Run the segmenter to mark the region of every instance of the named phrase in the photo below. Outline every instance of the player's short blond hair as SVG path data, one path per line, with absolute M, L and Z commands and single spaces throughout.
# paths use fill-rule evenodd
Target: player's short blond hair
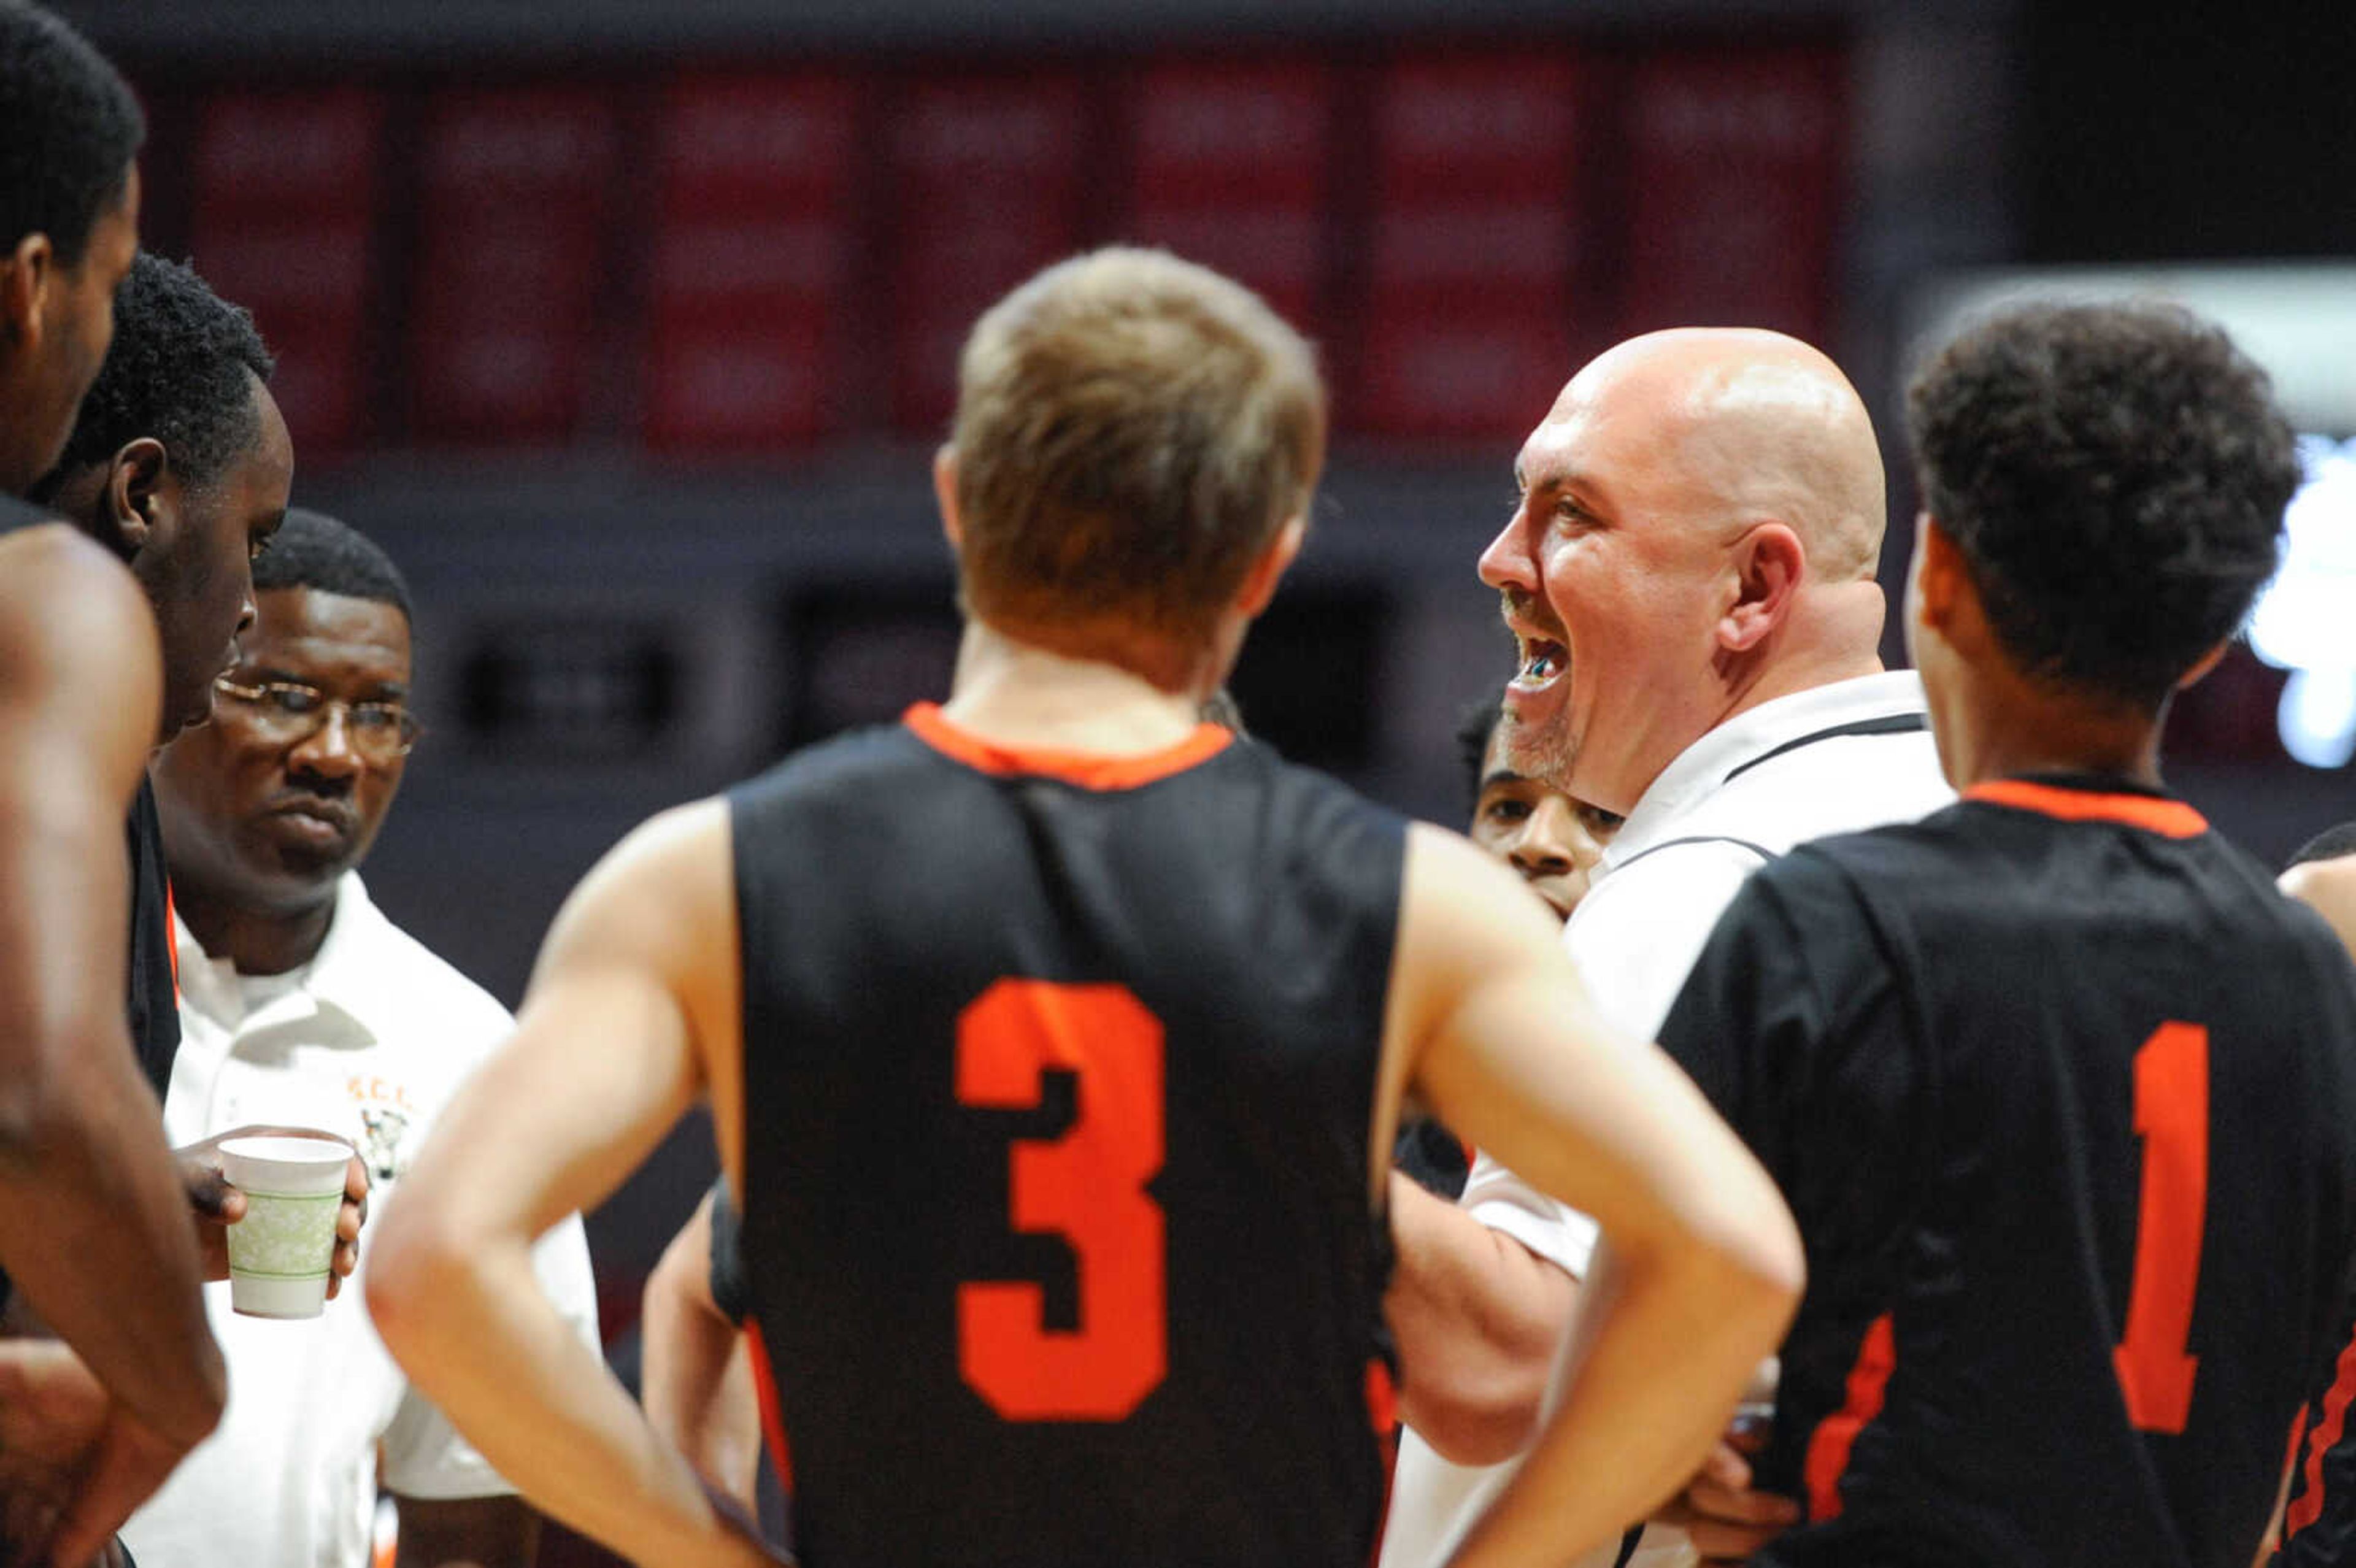
M 1157 675 L 1200 651 L 1257 558 L 1287 521 L 1306 510 L 1324 456 L 1326 399 L 1311 346 L 1246 287 L 1163 251 L 1112 247 L 1066 261 L 1032 278 L 981 316 L 963 348 L 954 429 L 962 588 L 968 611 L 1012 635 Z

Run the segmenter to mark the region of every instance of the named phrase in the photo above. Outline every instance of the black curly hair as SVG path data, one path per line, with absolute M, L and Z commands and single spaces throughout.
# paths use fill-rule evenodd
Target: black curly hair
M 20 0 L 0 0 L 0 249 L 11 250 L 30 233 L 46 234 L 61 266 L 79 266 L 99 216 L 121 201 L 128 175 L 145 133 L 144 116 L 128 86 L 108 62 L 65 22 Z
M 109 462 L 123 445 L 145 435 L 163 442 L 173 467 L 187 484 L 203 485 L 217 479 L 258 439 L 260 413 L 253 384 L 268 380 L 274 364 L 248 311 L 223 302 L 189 269 L 142 251 L 116 297 L 114 340 L 86 399 L 57 468 L 35 485 L 28 498 L 45 503 L 72 474 Z
M 1499 697 L 1494 693 L 1468 703 L 1461 709 L 1453 736 L 1466 784 L 1465 813 L 1478 811 L 1487 751 L 1504 713 Z
M 256 592 L 290 588 L 303 588 L 392 605 L 407 620 L 413 619 L 406 583 L 396 566 L 380 547 L 348 524 L 318 512 L 292 507 L 253 566 L 252 580 Z
M 2155 709 L 2198 660 L 2237 630 L 2277 563 L 2284 508 L 2302 480 L 2292 431 L 2274 403 L 2267 377 L 2215 326 L 2176 306 L 2142 304 L 2020 305 L 1988 317 L 1948 344 L 1917 374 L 1908 392 L 1908 425 L 1924 507 L 1961 553 L 2001 644 L 2025 674 L 2122 704 Z

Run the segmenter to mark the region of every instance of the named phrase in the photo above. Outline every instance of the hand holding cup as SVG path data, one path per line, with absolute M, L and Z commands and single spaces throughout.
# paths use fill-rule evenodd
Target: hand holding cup
M 244 1216 L 229 1227 L 226 1243 L 233 1309 L 241 1314 L 277 1318 L 316 1317 L 323 1309 L 333 1278 L 339 1218 L 347 1198 L 351 1152 L 342 1141 L 318 1136 L 256 1136 L 222 1139 L 219 1146 L 222 1175 L 244 1197 Z
M 335 1299 L 342 1282 L 357 1268 L 360 1232 L 366 1218 L 370 1183 L 367 1168 L 340 1136 L 315 1129 L 269 1125 L 248 1125 L 220 1134 L 176 1151 L 196 1219 L 206 1279 L 215 1281 L 230 1279 L 229 1234 L 247 1212 L 247 1199 L 224 1172 L 220 1147 L 232 1139 L 263 1136 L 322 1139 L 344 1146 L 348 1159 L 343 1200 L 335 1223 L 336 1243 L 326 1297 Z

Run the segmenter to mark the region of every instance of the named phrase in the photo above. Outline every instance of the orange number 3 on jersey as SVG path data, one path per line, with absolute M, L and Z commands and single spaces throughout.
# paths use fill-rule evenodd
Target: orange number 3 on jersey
M 2159 1026 L 2134 1058 L 2134 1125 L 2144 1144 L 2135 1260 L 2124 1335 L 2113 1356 L 2131 1424 L 2139 1430 L 2181 1434 L 2189 1419 L 2197 1358 L 2187 1352 L 2204 1235 L 2209 1120 L 2209 1035 L 2202 1026 L 2171 1020 Z
M 1019 1421 L 1111 1421 L 1125 1418 L 1164 1379 L 1167 1364 L 1164 1215 L 1144 1190 L 1164 1160 L 1164 1033 L 1161 1022 L 1123 986 L 1003 979 L 989 988 L 959 1016 L 955 1083 L 960 1104 L 1021 1110 L 1041 1103 L 1043 1072 L 1053 1068 L 1074 1074 L 1076 1111 L 1069 1129 L 1054 1140 L 1017 1140 L 1010 1155 L 1010 1212 L 1016 1232 L 1061 1235 L 1073 1251 L 1078 1286 L 1078 1324 L 1072 1331 L 1044 1327 L 1044 1289 L 1033 1282 L 969 1282 L 958 1287 L 961 1377 L 1004 1419 Z

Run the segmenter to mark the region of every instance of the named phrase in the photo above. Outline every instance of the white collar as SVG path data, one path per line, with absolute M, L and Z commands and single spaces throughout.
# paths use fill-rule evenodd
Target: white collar
M 1901 669 L 1837 681 L 1768 700 L 1705 732 L 1666 766 L 1644 791 L 1601 858 L 1606 871 L 1672 837 L 1686 812 L 1721 789 L 1732 774 L 1779 749 L 1828 729 L 1877 719 L 1925 713 L 1925 701 L 1918 674 Z
M 174 923 L 184 997 L 209 1018 L 233 1032 L 297 1021 L 331 1008 L 374 1042 L 368 1020 L 384 1005 L 385 988 L 380 936 L 391 925 L 368 897 L 357 871 L 348 871 L 338 880 L 327 931 L 312 960 L 296 971 L 294 987 L 248 1015 L 232 961 L 208 955 L 176 912 Z

